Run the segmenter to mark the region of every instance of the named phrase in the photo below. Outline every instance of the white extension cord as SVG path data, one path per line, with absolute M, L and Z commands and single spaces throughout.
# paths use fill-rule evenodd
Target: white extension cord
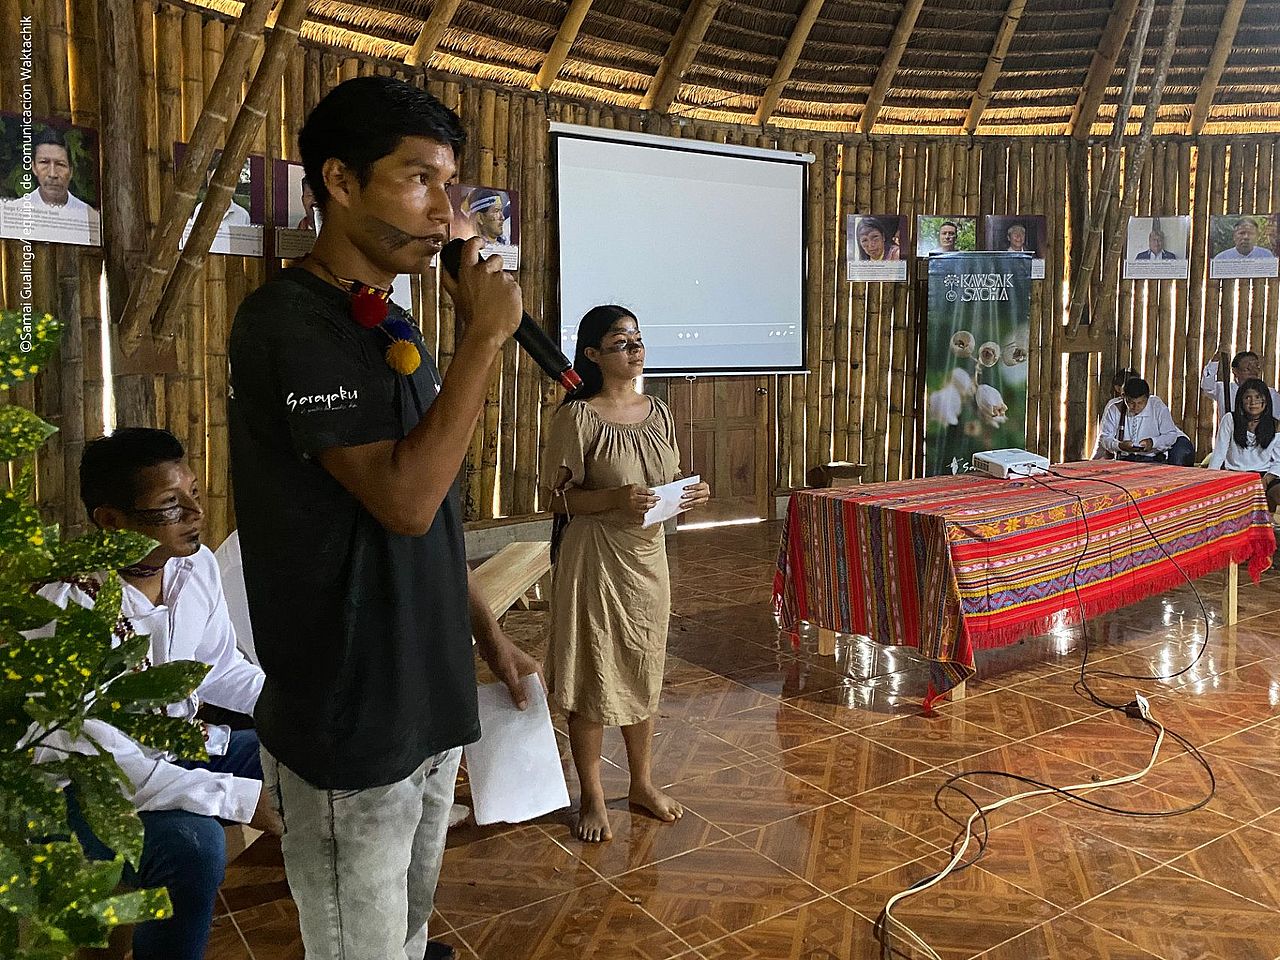
M 941 956 L 921 937 L 905 923 L 892 917 L 892 909 L 896 904 L 941 882 L 961 863 L 972 839 L 972 827 L 976 820 L 1011 803 L 1041 795 L 1060 793 L 1083 793 L 1096 789 L 1133 782 L 1145 776 L 1155 765 L 1165 734 L 1164 728 L 1152 715 L 1148 699 L 1137 693 L 1136 700 L 1142 718 L 1155 725 L 1158 731 L 1150 761 L 1143 770 L 1125 776 L 1103 781 L 1072 785 L 1053 789 L 1043 788 L 1004 798 L 974 811 L 965 825 L 964 839 L 947 866 L 931 878 L 895 895 L 888 900 L 883 911 L 884 921 L 881 938 L 890 937 L 891 925 L 899 930 L 902 938 L 910 942 L 930 960 L 942 960 Z

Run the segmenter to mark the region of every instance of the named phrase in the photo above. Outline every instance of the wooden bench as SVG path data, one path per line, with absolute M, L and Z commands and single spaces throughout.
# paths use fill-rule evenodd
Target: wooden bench
M 551 570 L 550 545 L 546 540 L 510 543 L 484 562 L 473 572 L 477 585 L 486 598 L 495 617 L 501 619 L 513 605 L 520 605 L 522 609 L 533 609 L 533 604 L 525 598 L 530 590 L 549 575 Z

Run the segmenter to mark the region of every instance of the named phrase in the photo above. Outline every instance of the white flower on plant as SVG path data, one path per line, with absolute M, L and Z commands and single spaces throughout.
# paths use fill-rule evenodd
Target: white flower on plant
M 944 387 L 930 394 L 928 402 L 930 421 L 943 426 L 955 426 L 959 421 L 959 416 L 963 406 L 963 397 L 953 384 Z
M 957 357 L 964 358 L 968 358 L 972 356 L 973 350 L 976 342 L 974 337 L 970 332 L 961 330 L 955 333 L 951 339 L 951 347 L 952 351 Z
M 1015 366 L 1019 364 L 1027 362 L 1029 358 L 1029 350 L 1026 344 L 1015 342 L 1005 346 L 1001 359 L 1005 366 Z
M 991 367 L 1000 361 L 1002 351 L 999 345 L 993 341 L 987 341 L 978 349 L 978 362 L 985 367 Z
M 975 386 L 972 376 L 967 371 L 962 368 L 957 367 L 952 370 L 951 377 L 951 385 L 955 387 L 962 397 L 968 398 L 974 396 Z
M 1008 419 L 1008 406 L 1004 401 L 999 391 L 990 384 L 983 384 L 977 387 L 976 396 L 976 403 L 981 417 L 992 427 L 1001 427 Z

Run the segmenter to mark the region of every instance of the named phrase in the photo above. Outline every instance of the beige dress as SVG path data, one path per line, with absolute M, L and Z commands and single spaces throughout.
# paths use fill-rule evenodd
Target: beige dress
M 620 511 L 606 512 L 572 517 L 564 531 L 553 576 L 551 600 L 551 634 L 544 671 L 551 695 L 561 708 L 607 726 L 634 724 L 656 713 L 662 680 L 670 609 L 670 589 L 663 525 L 644 529 Z M 678 478 L 679 461 L 673 416 L 664 402 L 651 398 L 650 416 L 635 425 L 606 422 L 587 402 L 572 402 L 559 409 L 552 423 L 547 454 L 548 476 L 557 477 L 562 466 L 570 473 L 566 488 L 602 489 L 634 484 L 656 487 Z

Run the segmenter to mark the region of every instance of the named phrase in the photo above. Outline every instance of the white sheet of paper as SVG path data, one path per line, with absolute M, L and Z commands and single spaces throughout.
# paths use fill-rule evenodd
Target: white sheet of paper
M 681 512 L 680 500 L 683 493 L 688 487 L 700 482 L 700 476 L 695 475 L 653 489 L 653 493 L 660 498 L 658 503 L 646 513 L 644 520 L 643 527 L 648 528 L 663 522 L 675 516 Z
M 535 674 L 522 678 L 529 701 L 524 712 L 516 708 L 505 685 L 501 683 L 481 685 L 478 690 L 479 711 L 482 739 L 464 748 L 476 823 L 482 825 L 499 822 L 520 823 L 568 806 L 570 801 L 552 725 L 545 691 Z

